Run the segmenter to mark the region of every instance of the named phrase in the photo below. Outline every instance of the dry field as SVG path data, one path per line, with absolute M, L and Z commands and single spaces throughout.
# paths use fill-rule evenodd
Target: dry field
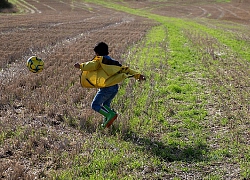
M 14 131 L 21 131 L 22 136 L 14 141 L 9 138 L 0 147 L 0 173 L 2 178 L 14 178 L 20 176 L 26 178 L 30 175 L 30 177 L 35 177 L 51 165 L 51 160 L 47 159 L 37 161 L 39 154 L 46 149 L 50 149 L 54 154 L 61 147 L 60 140 L 55 138 L 58 133 L 64 136 L 68 134 L 74 134 L 76 144 L 83 142 L 87 138 L 92 135 L 87 133 L 80 136 L 72 121 L 72 127 L 64 125 L 65 117 L 69 118 L 77 116 L 83 124 L 85 119 L 93 115 L 90 105 L 91 101 L 96 90 L 92 89 L 84 89 L 80 87 L 79 80 L 80 73 L 73 68 L 74 62 L 81 62 L 89 60 L 94 57 L 93 48 L 95 44 L 100 41 L 106 41 L 110 46 L 110 54 L 115 58 L 120 59 L 120 55 L 126 50 L 127 46 L 132 44 L 141 39 L 145 33 L 151 26 L 155 24 L 145 19 L 99 7 L 94 5 L 89 5 L 79 1 L 72 4 L 70 0 L 63 1 L 51 0 L 44 1 L 40 3 L 30 0 L 30 6 L 26 10 L 26 14 L 14 15 L 10 14 L 1 14 L 0 25 L 0 65 L 1 69 L 0 76 L 1 82 L 0 87 L 1 91 L 0 112 L 0 132 L 6 132 L 10 138 Z M 25 66 L 26 59 L 32 55 L 36 55 L 44 60 L 46 64 L 43 73 L 37 74 L 30 73 Z M 41 131 L 49 133 L 47 138 L 39 137 L 32 138 L 32 131 Z M 98 116 L 96 124 L 91 125 L 95 127 L 86 127 L 87 131 L 93 131 L 100 122 L 100 116 Z M 66 151 L 76 151 L 74 146 Z M 79 107 L 74 107 L 77 103 Z M 19 126 L 24 127 L 20 130 Z
M 63 164 L 59 156 L 65 151 L 76 155 L 81 144 L 95 132 L 100 122 L 101 116 L 90 109 L 90 103 L 96 91 L 95 89 L 84 89 L 79 86 L 79 72 L 73 68 L 74 62 L 83 62 L 89 60 L 94 56 L 93 47 L 98 41 L 106 41 L 110 46 L 110 56 L 126 64 L 123 54 L 126 53 L 127 48 L 142 39 L 147 31 L 158 23 L 148 19 L 121 12 L 78 0 L 74 1 L 68 0 L 45 0 L 41 1 L 31 0 L 24 0 L 28 3 L 19 2 L 19 6 L 24 10 L 22 14 L 0 14 L 0 125 L 0 161 L 0 179 L 32 179 L 46 177 L 47 172 L 61 168 L 56 164 Z M 216 4 L 213 0 L 207 1 L 190 0 L 186 1 L 167 1 L 168 7 L 164 1 L 154 2 L 143 0 L 136 1 L 128 0 L 120 4 L 131 7 L 143 9 L 156 14 L 173 17 L 188 18 L 196 19 L 199 23 L 204 23 L 203 18 L 232 21 L 249 26 L 250 22 L 250 2 L 242 0 L 235 0 L 231 3 Z M 34 74 L 28 71 L 25 65 L 27 58 L 32 55 L 36 55 L 45 61 L 45 68 L 42 73 Z M 92 118 L 92 124 L 86 123 L 88 118 Z M 46 150 L 50 150 L 50 154 L 43 156 Z
M 150 1 L 131 1 L 126 1 L 130 7 L 148 10 L 149 11 L 155 14 L 172 17 L 186 18 L 199 19 L 205 18 L 221 20 L 225 20 L 244 24 L 249 25 L 250 21 L 250 0 L 233 0 L 229 3 L 219 3 L 214 0 L 198 0 L 178 1 L 172 0 L 166 1 L 162 1 L 157 3 Z

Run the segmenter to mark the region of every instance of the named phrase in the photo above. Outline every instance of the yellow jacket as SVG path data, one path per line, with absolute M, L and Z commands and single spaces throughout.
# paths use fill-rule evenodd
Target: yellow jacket
M 108 87 L 119 83 L 125 79 L 125 78 L 132 77 L 139 79 L 140 75 L 139 73 L 133 70 L 129 69 L 130 68 L 122 65 L 117 61 L 112 59 L 108 56 L 95 56 L 95 58 L 91 61 L 84 63 L 80 64 L 80 68 L 82 72 L 81 77 L 81 84 L 83 87 L 90 88 L 99 88 Z

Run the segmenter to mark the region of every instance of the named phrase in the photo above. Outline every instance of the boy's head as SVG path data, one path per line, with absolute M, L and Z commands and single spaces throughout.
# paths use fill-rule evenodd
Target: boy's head
M 106 43 L 102 42 L 101 42 L 97 44 L 96 45 L 94 48 L 95 53 L 100 56 L 105 56 L 109 54 L 108 47 L 108 45 Z

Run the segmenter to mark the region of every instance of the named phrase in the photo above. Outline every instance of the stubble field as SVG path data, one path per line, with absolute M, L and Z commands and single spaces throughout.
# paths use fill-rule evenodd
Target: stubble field
M 49 0 L 43 1 L 23 0 L 15 2 L 21 13 L 7 14 L 0 14 L 0 98 L 0 179 L 147 179 L 249 179 L 249 143 L 250 139 L 249 126 L 249 56 L 245 52 L 249 51 L 250 33 L 250 2 L 246 1 L 219 2 L 213 1 L 132 1 L 93 1 Z M 74 63 L 88 61 L 94 57 L 93 46 L 100 41 L 106 41 L 110 47 L 110 56 L 124 64 L 144 72 L 148 78 L 147 82 L 140 84 L 132 80 L 123 83 L 113 106 L 121 114 L 110 130 L 100 130 L 100 124 L 103 118 L 89 107 L 97 89 L 82 89 L 79 83 L 80 72 L 73 67 Z M 27 58 L 35 54 L 46 62 L 43 73 L 35 74 L 28 71 L 25 65 Z M 183 20 L 180 34 L 190 40 L 184 42 L 182 48 L 170 44 L 178 41 L 179 36 L 171 40 L 171 24 L 179 19 Z M 219 42 L 223 36 L 215 30 L 233 34 L 228 41 Z M 192 90 L 194 84 L 188 84 L 189 80 L 197 82 L 204 89 Z M 183 60 L 184 70 L 178 66 L 178 55 Z M 189 91 L 196 95 L 188 100 Z M 150 31 L 154 27 L 161 27 L 153 33 Z M 163 34 L 158 43 L 158 35 L 162 30 Z M 195 70 L 187 69 L 190 63 Z M 235 40 L 244 44 L 233 44 Z M 227 43 L 232 43 L 231 50 Z M 175 82 L 177 75 L 179 84 Z M 190 57 L 197 60 L 196 64 Z M 178 53 L 180 51 L 192 54 Z M 151 41 L 144 40 L 151 37 Z

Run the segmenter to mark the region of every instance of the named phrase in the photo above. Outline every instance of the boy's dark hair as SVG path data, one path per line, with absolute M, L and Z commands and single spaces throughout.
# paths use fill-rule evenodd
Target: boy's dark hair
M 94 46 L 94 51 L 100 56 L 104 56 L 109 54 L 108 47 L 108 45 L 107 44 L 103 42 L 98 42 L 100 43 L 96 44 L 95 48 Z

